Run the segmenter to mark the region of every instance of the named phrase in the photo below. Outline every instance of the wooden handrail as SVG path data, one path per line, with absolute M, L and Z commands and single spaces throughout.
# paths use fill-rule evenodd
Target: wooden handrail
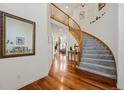
M 81 28 L 77 22 L 71 17 L 69 15 L 69 18 L 73 20 L 78 26 L 81 31 Z
M 67 26 L 69 25 L 63 22 L 58 19 L 51 16 L 50 18 L 54 19 L 54 20 L 59 22 L 66 26 Z

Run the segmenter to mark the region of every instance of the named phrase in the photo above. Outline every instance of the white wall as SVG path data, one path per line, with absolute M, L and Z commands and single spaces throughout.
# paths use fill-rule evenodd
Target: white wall
M 13 58 L 0 59 L 0 89 L 17 89 L 22 87 L 25 85 L 30 83 L 47 75 L 50 67 L 50 63 L 48 60 L 48 44 L 47 27 L 47 4 L 0 4 L 0 10 L 16 15 L 36 22 L 36 55 L 34 56 L 29 56 Z
M 84 31 L 88 32 L 94 35 L 99 38 L 107 44 L 112 50 L 112 52 L 113 52 L 117 62 L 117 56 L 118 48 L 117 44 L 118 46 L 118 4 L 110 4 L 112 3 L 106 4 L 106 8 L 105 6 L 101 11 L 98 11 L 98 5 L 94 3 L 95 4 L 85 4 L 85 7 L 83 8 L 79 8 L 81 7 L 77 8 L 74 12 L 74 15 L 75 19 L 79 22 L 82 28 L 83 30 L 84 28 Z M 79 17 L 79 13 L 80 11 L 84 11 L 86 12 L 85 15 L 85 19 L 81 22 L 80 23 Z M 101 15 L 102 13 L 106 12 L 106 14 L 100 19 L 96 22 L 92 24 L 89 23 L 94 20 L 96 17 L 97 16 Z
M 50 8 L 50 4 L 47 4 L 47 27 L 48 41 L 48 54 L 49 52 L 48 58 L 50 63 L 49 66 L 51 66 L 52 62 L 51 62 L 53 58 L 53 51 L 52 47 L 53 49 L 53 44 L 52 39 L 53 41 L 52 37 L 51 33 L 52 34 L 51 28 L 51 24 L 50 20 L 51 18 L 50 17 L 51 13 L 50 10 L 51 12 Z
M 119 47 L 118 50 L 118 62 L 117 66 L 118 70 L 118 80 L 117 87 L 120 89 L 124 89 L 124 55 L 123 57 L 124 53 L 124 42 L 123 44 L 124 40 L 124 11 L 123 13 L 124 8 L 124 4 L 119 4 L 119 41 L 118 39 L 119 43 L 118 41 L 119 46 L 117 47 Z

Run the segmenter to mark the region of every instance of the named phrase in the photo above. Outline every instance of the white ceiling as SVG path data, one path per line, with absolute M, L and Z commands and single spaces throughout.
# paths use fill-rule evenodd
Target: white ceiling
M 72 11 L 78 7 L 81 7 L 81 3 L 55 3 L 57 6 L 63 10 L 70 15 L 74 12 Z

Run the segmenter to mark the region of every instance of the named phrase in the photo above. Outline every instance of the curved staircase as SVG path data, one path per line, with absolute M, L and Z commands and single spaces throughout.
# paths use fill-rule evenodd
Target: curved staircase
M 96 37 L 92 35 L 81 30 L 81 29 L 78 23 L 71 17 L 67 14 L 61 9 L 59 7 L 52 3 L 51 6 L 51 18 L 58 22 L 59 22 L 65 25 L 66 26 L 68 26 L 70 34 L 72 35 L 77 42 L 78 43 L 77 48 L 78 46 L 79 50 L 77 53 L 76 49 L 72 52 L 74 52 L 74 56 L 76 56 L 76 52 L 78 56 L 78 60 L 79 61 L 75 60 L 74 61 L 79 69 L 83 70 L 100 75 L 104 76 L 109 78 L 116 79 L 116 68 L 114 56 L 112 53 L 112 52 L 108 46 L 106 44 Z M 63 15 L 62 17 L 57 15 Z M 75 57 L 74 59 L 76 59 Z
M 82 70 L 83 70 L 93 73 L 107 77 L 114 79 L 116 79 L 116 68 L 114 59 L 112 54 L 111 53 L 110 49 L 109 51 L 108 49 L 104 43 L 103 44 L 100 40 L 96 39 L 93 39 L 95 38 L 87 34 L 83 33 L 83 39 L 82 37 L 83 43 L 83 50 L 82 54 L 81 61 L 79 64 L 78 68 Z

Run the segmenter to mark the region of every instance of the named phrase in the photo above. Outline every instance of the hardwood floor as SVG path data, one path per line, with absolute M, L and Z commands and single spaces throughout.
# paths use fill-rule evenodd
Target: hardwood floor
M 116 81 L 108 78 L 93 74 L 77 69 L 74 68 L 74 64 L 73 63 L 75 62 L 68 62 L 68 61 L 65 55 L 61 54 L 57 54 L 56 56 L 55 54 L 55 57 L 49 73 L 49 75 L 33 83 L 22 88 L 20 89 L 23 90 L 91 90 L 108 89 L 116 89 Z

